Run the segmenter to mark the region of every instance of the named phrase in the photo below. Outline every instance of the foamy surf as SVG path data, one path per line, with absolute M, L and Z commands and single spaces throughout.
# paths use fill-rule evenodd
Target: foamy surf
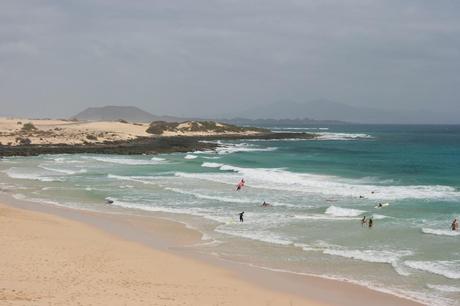
M 331 206 L 326 209 L 325 214 L 326 214 L 339 217 L 356 217 L 361 215 L 366 212 L 365 211 L 356 209 L 337 207 L 335 206 Z
M 218 142 L 219 145 L 215 150 L 217 153 L 223 155 L 236 153 L 243 152 L 268 152 L 277 150 L 277 147 L 261 147 L 253 144 L 243 143 L 226 143 Z
M 86 156 L 83 158 L 90 159 L 107 163 L 111 163 L 125 165 L 154 165 L 162 163 L 166 160 L 165 159 L 156 157 L 151 158 L 150 160 L 142 159 L 123 158 L 119 157 L 110 157 L 94 156 L 86 157 Z
M 404 264 L 410 268 L 418 270 L 443 276 L 450 279 L 460 279 L 460 260 L 454 260 L 452 261 L 405 261 Z
M 373 139 L 374 137 L 370 135 L 363 133 L 340 133 L 324 132 L 315 133 L 320 136 L 317 137 L 318 140 L 338 140 L 343 141 L 352 140 Z
M 9 168 L 8 170 L 4 171 L 7 175 L 8 177 L 16 179 L 31 180 L 35 180 L 45 182 L 53 182 L 62 181 L 63 179 L 58 177 L 54 177 L 43 173 L 39 173 L 32 171 L 28 171 L 25 169 L 12 167 L 14 168 Z
M 344 179 L 339 177 L 304 173 L 298 173 L 279 168 L 247 168 L 218 163 L 202 163 L 203 167 L 217 168 L 223 171 L 231 171 L 239 174 L 244 177 L 250 186 L 256 188 L 271 189 L 287 191 L 293 191 L 305 193 L 316 193 L 328 196 L 357 197 L 364 194 L 368 199 L 383 200 L 420 199 L 460 199 L 460 192 L 453 187 L 437 185 L 411 185 L 407 186 L 389 185 L 378 185 L 366 184 L 360 179 L 355 180 L 351 179 Z M 220 176 L 222 177 L 210 176 L 206 173 L 184 174 L 190 176 L 194 175 L 198 179 L 217 179 L 222 182 L 233 184 L 235 183 L 229 180 L 230 177 Z
M 422 232 L 426 234 L 436 235 L 441 236 L 460 236 L 460 232 L 458 231 L 447 230 L 439 229 L 426 228 L 422 228 Z
M 459 287 L 444 285 L 427 284 L 427 287 L 433 289 L 443 292 L 452 293 L 460 292 L 460 287 Z
M 54 172 L 61 173 L 68 175 L 79 174 L 86 173 L 87 171 L 87 169 L 74 170 L 61 168 L 56 168 L 43 165 L 39 165 L 38 167 L 42 168 L 42 169 Z
M 324 254 L 343 257 L 362 261 L 372 263 L 382 263 L 391 264 L 397 273 L 403 276 L 407 276 L 410 275 L 406 270 L 401 267 L 400 262 L 402 258 L 408 256 L 413 255 L 413 252 L 408 250 L 401 251 L 379 250 L 360 250 L 338 249 L 331 249 L 322 250 Z

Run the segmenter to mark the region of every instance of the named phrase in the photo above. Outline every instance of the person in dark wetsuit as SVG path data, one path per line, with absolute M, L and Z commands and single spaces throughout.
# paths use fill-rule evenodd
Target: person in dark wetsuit
M 243 219 L 244 211 L 240 213 L 239 212 L 239 216 L 240 222 L 241 222 L 245 221 Z
M 368 224 L 369 228 L 372 228 L 373 224 L 373 218 L 372 217 L 368 220 Z
M 453 231 L 459 230 L 458 229 L 458 223 L 457 219 L 454 219 L 451 225 L 452 232 Z
M 363 225 L 367 223 L 366 216 L 363 216 L 362 220 L 361 221 L 362 226 L 365 226 Z

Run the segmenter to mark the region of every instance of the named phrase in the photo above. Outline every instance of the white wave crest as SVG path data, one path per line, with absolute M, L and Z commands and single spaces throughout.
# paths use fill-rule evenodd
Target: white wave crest
M 246 168 L 223 164 L 219 167 L 219 163 L 202 164 L 202 166 L 210 166 L 218 168 L 223 171 L 231 171 L 237 173 L 246 180 L 251 187 L 276 190 L 301 192 L 321 194 L 328 196 L 357 197 L 363 195 L 370 199 L 380 200 L 419 199 L 460 199 L 460 193 L 454 187 L 437 185 L 409 185 L 405 186 L 395 185 L 379 185 L 371 183 L 366 183 L 359 179 L 347 179 L 331 176 L 291 172 L 287 170 L 278 168 Z M 201 179 L 220 182 L 233 185 L 235 177 L 227 174 L 201 173 L 181 173 L 177 172 L 175 176 L 193 177 L 197 179 Z
M 113 179 L 125 181 L 130 181 L 137 182 L 145 184 L 158 184 L 154 181 L 162 179 L 162 177 L 156 176 L 125 176 L 110 174 L 108 174 L 107 177 Z
M 458 231 L 446 230 L 440 229 L 422 228 L 422 232 L 426 234 L 438 235 L 443 236 L 460 236 L 460 232 Z
M 62 181 L 62 179 L 58 177 L 53 177 L 42 175 L 44 174 L 28 171 L 23 170 L 25 169 L 17 168 L 14 167 L 4 171 L 10 178 L 19 179 L 36 180 L 44 182 Z
M 413 253 L 407 250 L 403 251 L 374 250 L 358 250 L 336 249 L 327 249 L 323 250 L 323 254 L 338 256 L 358 260 L 373 263 L 386 263 L 391 264 L 397 273 L 401 275 L 406 276 L 410 274 L 399 266 L 400 258 L 412 255 Z
M 445 285 L 441 285 L 427 284 L 427 287 L 433 289 L 443 292 L 453 293 L 460 292 L 460 287 L 457 287 Z
M 295 220 L 296 219 L 305 220 L 315 220 L 334 221 L 342 221 L 359 220 L 359 218 L 343 217 L 339 217 L 330 215 L 320 214 L 309 214 L 305 215 L 294 215 Z
M 326 214 L 339 217 L 356 217 L 364 213 L 366 211 L 355 209 L 345 208 L 333 206 L 331 206 L 326 209 L 325 214 Z
M 224 166 L 224 165 L 220 163 L 208 162 L 204 162 L 202 165 L 202 167 L 214 168 L 218 168 Z
M 370 135 L 362 133 L 342 133 L 325 132 L 321 132 L 316 134 L 319 135 L 317 139 L 322 140 L 346 140 L 344 141 L 350 140 L 369 139 L 373 139 L 374 137 Z
M 191 160 L 192 159 L 196 159 L 198 156 L 190 154 L 187 154 L 184 158 L 184 159 L 188 159 Z
M 153 157 L 153 158 L 149 160 L 143 159 L 124 158 L 118 157 L 106 157 L 93 156 L 89 157 L 85 157 L 83 158 L 92 159 L 98 161 L 109 163 L 121 164 L 126 165 L 154 165 L 159 164 L 164 162 L 164 159 L 162 158 Z
M 216 147 L 216 152 L 219 154 L 230 154 L 240 152 L 265 152 L 274 151 L 278 149 L 275 147 L 262 147 L 252 144 L 245 143 L 229 144 L 223 144 L 220 142 L 217 143 L 221 146 Z
M 268 231 L 239 231 L 235 229 L 220 228 L 216 228 L 215 231 L 229 235 L 259 241 L 264 242 L 272 244 L 285 245 L 292 245 L 293 242 L 282 237 L 272 232 Z
M 255 203 L 249 199 L 245 198 L 236 198 L 221 196 L 217 196 L 201 194 L 200 193 L 187 191 L 181 189 L 175 188 L 167 187 L 164 189 L 174 192 L 193 196 L 197 198 L 203 199 L 214 200 L 222 202 L 238 203 L 242 203 L 246 204 L 251 203 Z
M 439 275 L 452 279 L 460 279 L 460 260 L 455 260 L 453 261 L 405 261 L 404 264 L 409 267 L 414 269 Z
M 61 173 L 65 174 L 70 175 L 81 173 L 86 173 L 87 171 L 86 169 L 74 170 L 58 168 L 55 168 L 42 165 L 37 166 L 43 169 L 54 172 Z

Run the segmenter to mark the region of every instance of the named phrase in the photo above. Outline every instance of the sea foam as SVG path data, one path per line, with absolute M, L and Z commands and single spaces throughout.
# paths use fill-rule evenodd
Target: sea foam
M 404 264 L 410 268 L 443 276 L 447 278 L 454 279 L 460 279 L 460 260 L 455 260 L 453 261 L 405 261 Z
M 333 206 L 331 206 L 326 209 L 325 214 L 326 214 L 339 217 L 356 217 L 364 213 L 366 211 L 355 209 L 345 208 Z
M 141 159 L 123 158 L 117 157 L 106 157 L 92 156 L 90 157 L 84 157 L 86 158 L 108 163 L 112 163 L 126 165 L 154 165 L 162 163 L 166 160 L 162 158 L 153 157 L 151 160 Z
M 422 232 L 426 234 L 429 234 L 443 236 L 460 236 L 460 232 L 458 231 L 446 230 L 440 229 L 422 228 Z
M 248 168 L 216 163 L 203 163 L 202 167 L 211 167 L 218 168 L 223 171 L 238 173 L 240 177 L 244 177 L 248 185 L 255 188 L 323 194 L 329 196 L 356 197 L 364 194 L 368 199 L 383 200 L 418 199 L 460 199 L 460 193 L 454 187 L 438 185 L 408 185 L 404 186 L 396 185 L 382 185 L 364 183 L 361 179 L 354 180 L 332 176 L 292 172 L 285 169 L 277 168 Z M 205 173 L 178 173 L 175 175 L 193 177 L 197 179 L 216 181 L 233 185 L 235 177 L 230 176 Z

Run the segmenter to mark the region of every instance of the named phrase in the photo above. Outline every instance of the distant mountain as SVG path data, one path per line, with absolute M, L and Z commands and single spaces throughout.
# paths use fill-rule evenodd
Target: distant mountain
M 299 118 L 310 118 L 316 120 L 341 121 L 359 123 L 365 123 L 376 124 L 380 123 L 393 124 L 407 124 L 424 123 L 428 124 L 449 123 L 458 123 L 458 119 L 453 116 L 446 114 L 414 109 L 409 111 L 399 110 L 391 111 L 366 107 L 357 107 L 326 100 L 316 100 L 303 103 L 285 101 L 263 106 L 252 107 L 234 116 L 243 118 L 256 119 L 264 118 L 271 119 L 283 119 L 288 118 L 292 119 Z
M 136 107 L 130 106 L 105 106 L 103 107 L 92 107 L 88 108 L 83 111 L 72 117 L 78 120 L 87 121 L 115 121 L 120 119 L 132 122 L 140 122 L 165 121 L 169 122 L 184 121 L 184 119 L 175 117 L 167 116 L 156 116 L 148 112 Z

